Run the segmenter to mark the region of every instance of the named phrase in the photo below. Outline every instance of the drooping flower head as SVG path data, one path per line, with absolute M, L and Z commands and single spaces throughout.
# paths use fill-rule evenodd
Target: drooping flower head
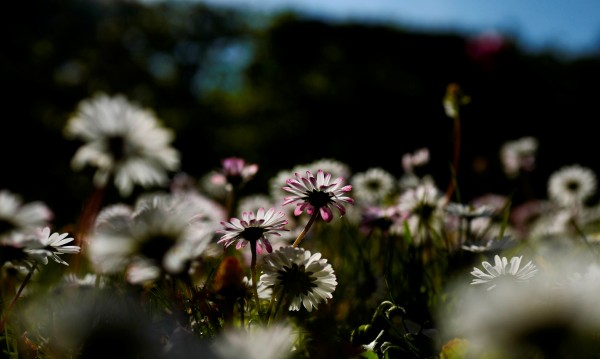
M 344 185 L 344 177 L 338 177 L 335 181 L 331 181 L 332 175 L 329 173 L 325 174 L 323 170 L 319 169 L 315 175 L 309 170 L 306 171 L 306 176 L 302 177 L 299 173 L 295 173 L 295 178 L 291 178 L 286 181 L 287 186 L 281 187 L 294 195 L 285 197 L 283 205 L 299 201 L 302 202 L 296 204 L 294 215 L 298 216 L 305 211 L 311 216 L 315 211 L 319 211 L 322 219 L 326 222 L 330 222 L 333 218 L 333 213 L 331 207 L 335 207 L 342 216 L 347 212 L 343 203 L 353 204 L 354 200 L 346 195 L 352 190 L 352 185 Z
M 289 231 L 283 227 L 289 223 L 285 218 L 285 214 L 272 208 L 265 212 L 264 208 L 259 208 L 255 216 L 254 212 L 242 212 L 242 219 L 236 218 L 231 218 L 229 222 L 223 221 L 221 223 L 225 228 L 215 231 L 223 236 L 216 242 L 227 247 L 236 242 L 236 249 L 244 248 L 248 243 L 254 242 L 258 244 L 257 248 L 257 253 L 262 254 L 265 249 L 268 253 L 272 253 L 272 246 L 267 237 L 269 235 L 280 236 L 282 231 Z
M 260 278 L 260 282 L 272 289 L 275 296 L 283 292 L 284 303 L 289 303 L 289 311 L 298 311 L 302 305 L 310 312 L 313 308 L 317 308 L 318 304 L 332 298 L 332 294 L 338 284 L 332 266 L 318 253 L 313 254 L 309 251 L 299 247 L 285 246 L 263 258 L 263 274 Z
M 538 270 L 535 264 L 531 260 L 524 266 L 520 268 L 522 256 L 516 257 L 512 257 L 510 261 L 510 267 L 508 267 L 508 258 L 497 255 L 495 257 L 495 265 L 493 266 L 487 261 L 482 262 L 482 265 L 487 272 L 487 274 L 477 267 L 470 273 L 477 278 L 472 280 L 471 284 L 485 284 L 489 285 L 488 290 L 492 290 L 498 285 L 498 281 L 508 279 L 512 279 L 518 282 L 522 282 L 526 281 L 534 276 Z
M 180 163 L 180 153 L 170 145 L 175 136 L 172 131 L 162 126 L 153 112 L 130 102 L 122 94 L 111 97 L 105 94 L 98 94 L 93 97 L 80 102 L 73 117 L 69 119 L 64 131 L 66 137 L 80 139 L 86 142 L 76 152 L 71 163 L 75 171 L 89 165 L 97 168 L 94 177 L 95 186 L 104 187 L 110 178 L 114 178 L 114 184 L 123 196 L 130 195 L 135 184 L 145 187 L 166 185 L 168 181 L 167 171 L 178 170 Z

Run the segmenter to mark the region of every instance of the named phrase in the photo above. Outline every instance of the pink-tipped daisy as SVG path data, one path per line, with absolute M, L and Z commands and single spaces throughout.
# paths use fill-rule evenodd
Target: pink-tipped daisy
M 294 173 L 296 178 L 287 179 L 286 184 L 282 189 L 294 195 L 285 197 L 283 205 L 299 201 L 302 202 L 296 204 L 294 215 L 298 216 L 305 211 L 311 216 L 315 211 L 319 211 L 322 219 L 326 222 L 330 222 L 333 218 L 333 213 L 331 207 L 335 207 L 342 216 L 347 212 L 343 203 L 353 204 L 354 200 L 346 195 L 352 190 L 352 185 L 344 185 L 345 181 L 343 177 L 339 177 L 331 182 L 332 175 L 329 173 L 325 174 L 323 170 L 319 169 L 315 175 L 308 169 L 305 178 L 298 173 Z

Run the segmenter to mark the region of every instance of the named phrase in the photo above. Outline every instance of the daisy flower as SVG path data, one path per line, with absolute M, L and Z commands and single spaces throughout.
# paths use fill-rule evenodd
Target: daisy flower
M 441 231 L 443 225 L 444 215 L 443 209 L 447 201 L 435 184 L 429 180 L 425 180 L 416 187 L 405 190 L 398 200 L 398 207 L 409 228 L 415 242 L 418 244 L 424 243 L 430 239 L 432 231 L 437 232 Z M 400 234 L 404 233 L 404 224 L 400 221 L 391 228 L 391 233 Z
M 516 178 L 522 171 L 531 172 L 535 167 L 536 155 L 538 147 L 538 140 L 534 137 L 527 136 L 516 140 L 505 142 L 500 149 L 500 158 L 505 174 L 510 178 Z
M 280 296 L 289 307 L 289 311 L 298 311 L 302 305 L 310 312 L 313 308 L 317 308 L 318 304 L 332 298 L 332 294 L 337 285 L 336 277 L 333 269 L 326 259 L 321 258 L 321 253 L 313 253 L 301 248 L 286 246 L 277 250 L 263 258 L 263 273 L 260 278 L 261 283 L 271 288 L 276 296 Z
M 220 172 L 215 172 L 210 180 L 216 185 L 227 185 L 235 187 L 239 187 L 243 185 L 253 178 L 256 174 L 258 172 L 259 166 L 256 164 L 247 163 L 243 158 L 233 157 L 229 157 L 222 160 L 222 168 Z
M 177 170 L 180 165 L 180 153 L 171 146 L 174 136 L 172 131 L 163 127 L 153 112 L 130 102 L 122 95 L 111 97 L 105 94 L 98 94 L 93 97 L 80 102 L 74 115 L 68 121 L 64 130 L 65 137 L 80 139 L 86 143 L 76 151 L 71 163 L 74 170 L 80 170 L 87 165 L 97 168 L 94 177 L 94 184 L 99 187 L 104 187 L 112 176 L 115 185 L 122 196 L 129 196 L 136 184 L 146 188 L 155 185 L 162 186 L 168 183 L 167 171 Z
M 597 187 L 597 179 L 595 174 L 591 169 L 576 164 L 574 165 L 566 166 L 553 173 L 548 180 L 548 194 L 549 198 L 558 204 L 565 207 L 578 206 L 582 205 L 588 198 L 595 194 Z
M 293 214 L 298 216 L 305 211 L 310 215 L 314 213 L 319 212 L 322 219 L 326 222 L 330 222 L 333 218 L 333 213 L 331 207 L 335 207 L 341 216 L 347 213 L 343 203 L 353 204 L 355 200 L 345 195 L 353 189 L 351 185 L 344 185 L 344 177 L 338 177 L 335 181 L 331 181 L 332 176 L 330 173 L 326 174 L 320 168 L 315 175 L 309 170 L 306 171 L 306 176 L 304 177 L 295 172 L 295 178 L 288 179 L 283 189 L 293 194 L 284 198 L 284 205 L 299 201 Z
M 41 202 L 23 203 L 22 198 L 18 195 L 6 190 L 0 190 L 0 236 L 7 235 L 13 232 L 23 231 L 27 231 L 33 228 L 43 227 L 53 218 L 53 214 L 47 206 Z
M 537 273 L 538 270 L 531 260 L 526 265 L 521 268 L 519 267 L 523 256 L 516 257 L 512 257 L 510 261 L 510 267 L 508 267 L 508 258 L 495 255 L 495 265 L 493 266 L 487 261 L 482 262 L 482 265 L 487 272 L 487 274 L 477 267 L 470 273 L 477 278 L 472 280 L 471 284 L 484 284 L 489 285 L 488 291 L 494 289 L 497 285 L 499 280 L 503 280 L 509 278 L 519 282 L 524 282 L 531 278 Z
M 105 273 L 115 273 L 123 270 L 128 271 L 131 278 L 143 278 L 148 281 L 148 274 L 182 273 L 194 258 L 200 256 L 213 238 L 214 228 L 209 221 L 201 220 L 196 206 L 185 197 L 177 195 L 158 194 L 141 197 L 133 208 L 126 209 L 122 204 L 101 212 L 98 217 L 101 221 L 97 222 L 91 237 L 87 253 L 90 260 L 97 271 Z
M 237 241 L 236 249 L 244 248 L 248 243 L 258 243 L 257 251 L 260 255 L 266 249 L 267 252 L 272 252 L 272 247 L 266 235 L 271 235 L 280 236 L 282 231 L 289 231 L 283 227 L 288 223 L 283 212 L 277 212 L 272 208 L 265 212 L 264 208 L 259 208 L 255 216 L 254 212 L 243 212 L 241 220 L 237 218 L 231 218 L 229 222 L 223 221 L 221 223 L 225 228 L 215 232 L 223 235 L 218 241 L 219 244 L 223 243 L 226 248 Z
M 64 233 L 60 234 L 56 232 L 52 233 L 49 227 L 45 227 L 37 230 L 35 234 L 37 238 L 42 246 L 41 248 L 37 248 L 27 249 L 26 252 L 35 255 L 41 256 L 42 260 L 41 260 L 44 264 L 48 264 L 48 257 L 52 259 L 57 263 L 67 265 L 69 264 L 61 258 L 60 255 L 65 254 L 80 253 L 80 246 L 64 245 L 71 242 L 75 239 L 68 236 L 68 233 Z
M 527 281 L 527 286 L 517 281 L 508 281 L 491 292 L 487 291 L 468 290 L 465 283 L 459 284 L 450 291 L 456 296 L 456 305 L 446 311 L 440 311 L 437 322 L 442 336 L 448 338 L 460 337 L 466 339 L 469 344 L 468 357 L 477 358 L 592 358 L 598 354 L 598 339 L 597 335 L 600 331 L 600 313 L 597 309 L 597 299 L 600 294 L 597 275 L 593 273 L 581 275 L 580 280 L 570 280 L 574 273 L 586 273 L 577 268 L 583 268 L 584 263 L 574 263 L 573 258 L 560 263 L 552 262 L 551 270 L 544 271 Z M 556 252 L 557 256 L 564 258 L 564 252 Z
M 368 168 L 365 172 L 357 173 L 351 178 L 351 182 L 355 197 L 358 200 L 363 201 L 367 204 L 377 204 L 383 201 L 395 191 L 396 179 L 391 173 L 381 168 Z

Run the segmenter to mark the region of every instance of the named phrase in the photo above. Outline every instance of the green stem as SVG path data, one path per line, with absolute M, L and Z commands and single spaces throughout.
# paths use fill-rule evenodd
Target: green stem
M 34 261 L 30 270 L 24 279 L 15 296 L 3 314 L 2 318 L 0 320 L 0 332 L 4 331 L 5 323 L 7 317 L 19 298 L 27 283 L 28 283 L 37 267 L 37 263 Z
M 308 231 L 315 221 L 319 214 L 319 209 L 315 208 L 313 213 L 308 222 L 303 230 L 296 239 L 292 245 L 292 247 L 297 247 L 300 243 Z
M 460 153 L 461 137 L 461 133 L 460 118 L 458 114 L 453 118 L 454 122 L 454 145 L 453 162 L 452 169 L 453 175 L 445 195 L 446 201 L 450 201 L 452 195 L 455 189 L 456 185 L 456 177 L 458 173 L 458 169 Z

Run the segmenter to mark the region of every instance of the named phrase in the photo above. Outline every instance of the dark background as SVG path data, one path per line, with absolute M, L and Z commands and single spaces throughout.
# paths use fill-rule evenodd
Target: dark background
M 2 164 L 0 187 L 22 195 L 25 201 L 42 200 L 55 211 L 57 226 L 74 221 L 91 190 L 91 170 L 74 173 L 68 164 L 80 143 L 63 139 L 62 129 L 79 102 L 98 91 L 124 94 L 135 102 L 154 109 L 164 124 L 177 132 L 175 147 L 182 152 L 182 171 L 198 177 L 220 166 L 221 158 L 238 155 L 261 166 L 256 178 L 249 185 L 248 191 L 267 191 L 267 180 L 281 170 L 323 158 L 333 158 L 349 164 L 354 173 L 379 166 L 398 176 L 402 174 L 401 155 L 426 146 L 432 152 L 428 170 L 442 189 L 449 182 L 452 157 L 452 120 L 443 113 L 442 100 L 447 84 L 457 82 L 473 100 L 462 111 L 462 149 L 458 180 L 464 200 L 489 192 L 508 194 L 517 185 L 504 176 L 498 156 L 500 146 L 506 141 L 532 135 L 539 139 L 538 167 L 531 177 L 538 196 L 544 196 L 548 175 L 564 165 L 578 163 L 599 172 L 598 141 L 600 63 L 598 55 L 566 59 L 550 51 L 532 54 L 521 48 L 517 39 L 505 37 L 501 48 L 475 56 L 472 39 L 453 33 L 419 33 L 396 27 L 346 23 L 333 24 L 292 14 L 281 14 L 268 18 L 189 3 L 182 5 L 142 5 L 134 2 L 58 1 L 36 1 L 13 3 L 0 17 L 5 35 L 0 56 L 0 76 L 4 89 L 0 141 Z

